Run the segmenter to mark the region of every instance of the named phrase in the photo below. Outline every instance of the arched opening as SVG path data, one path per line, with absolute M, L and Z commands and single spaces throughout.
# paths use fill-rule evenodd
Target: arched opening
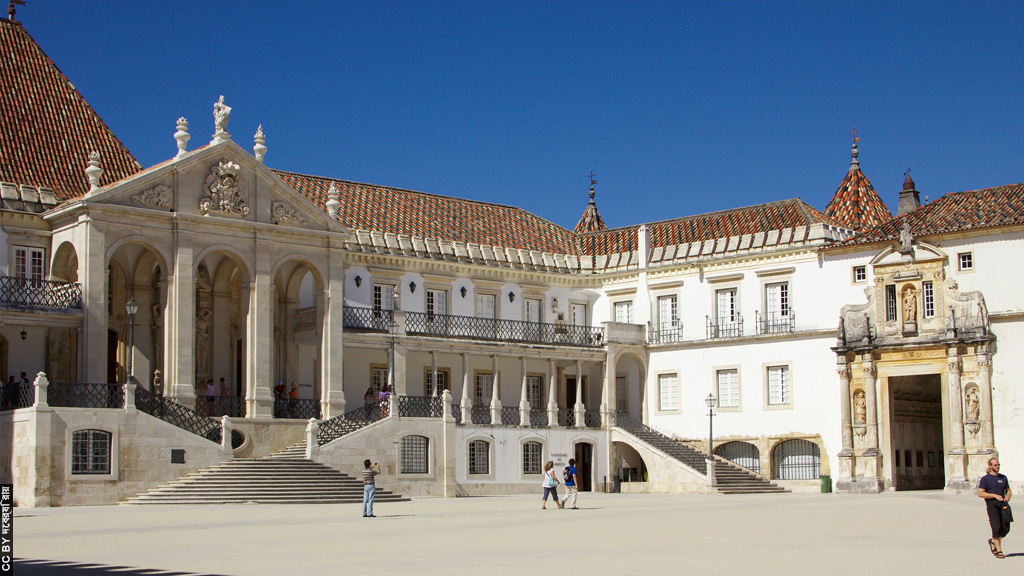
M 643 359 L 633 352 L 627 351 L 619 355 L 616 360 L 615 371 L 615 410 L 623 412 L 640 422 L 646 413 L 645 406 L 646 401 L 645 394 L 644 377 L 646 370 Z
M 250 310 L 250 275 L 248 269 L 238 256 L 230 252 L 216 250 L 205 254 L 197 262 L 195 273 L 194 374 L 197 413 L 214 417 L 225 415 L 239 417 L 246 415 L 247 381 L 246 336 Z
M 124 383 L 128 377 L 129 363 L 136 383 L 147 390 L 160 392 L 164 363 L 164 331 L 166 308 L 166 266 L 163 258 L 152 246 L 139 242 L 129 241 L 117 246 L 111 254 L 108 263 L 108 308 L 107 312 L 108 338 L 108 381 Z M 67 334 L 51 334 L 50 370 L 57 374 L 64 370 L 59 364 L 66 356 L 65 350 L 77 350 L 77 331 L 66 329 Z M 64 274 L 66 278 L 77 279 L 77 264 L 71 265 L 70 247 L 66 258 L 55 258 L 54 270 Z M 139 307 L 133 319 L 129 317 L 126 305 L 132 298 Z M 74 371 L 75 361 L 65 369 L 69 372 Z M 61 260 L 66 260 L 67 264 L 57 265 Z
M 760 473 L 760 454 L 758 448 L 753 444 L 747 442 L 737 441 L 730 441 L 715 448 L 715 454 L 728 460 L 733 463 L 748 469 L 756 473 Z
M 647 470 L 645 462 L 639 453 L 631 445 L 621 442 L 613 442 L 613 452 L 614 474 L 619 483 L 624 483 L 647 482 Z
M 586 442 L 575 443 L 574 456 L 578 483 L 577 490 L 587 492 L 592 491 L 593 480 L 595 472 L 594 445 Z
M 811 480 L 818 479 L 821 474 L 821 465 L 820 450 L 816 443 L 802 439 L 795 439 L 781 442 L 775 446 L 772 452 L 772 463 L 773 479 L 782 480 Z
M 55 251 L 50 270 L 50 278 L 53 280 L 73 283 L 78 282 L 78 270 L 79 264 L 76 248 L 69 242 L 63 242 Z
M 272 372 L 279 388 L 284 383 L 287 399 L 281 398 L 279 392 L 275 398 L 274 416 L 304 419 L 321 417 L 322 379 L 321 371 L 324 306 L 322 296 L 323 284 L 315 268 L 304 262 L 292 260 L 283 263 L 274 276 L 274 291 L 273 306 L 274 330 Z M 290 397 L 292 384 L 296 387 L 296 399 Z

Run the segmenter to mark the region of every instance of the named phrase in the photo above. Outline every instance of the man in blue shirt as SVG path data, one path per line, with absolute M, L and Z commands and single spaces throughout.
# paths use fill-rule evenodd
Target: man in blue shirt
M 1012 495 L 1007 478 L 999 472 L 1000 466 L 999 460 L 994 457 L 988 460 L 988 473 L 983 476 L 979 483 L 978 496 L 984 498 L 992 532 L 992 539 L 988 540 L 991 552 L 998 558 L 1005 558 L 1001 548 L 1001 540 L 1008 534 L 1010 527 L 1010 523 L 1004 514 L 1003 509 L 1010 500 Z
M 567 493 L 564 499 L 561 501 L 560 506 L 565 508 L 568 502 L 568 509 L 579 509 L 576 505 L 577 495 L 577 480 L 575 463 L 575 459 L 569 459 L 568 464 L 564 472 L 564 481 Z

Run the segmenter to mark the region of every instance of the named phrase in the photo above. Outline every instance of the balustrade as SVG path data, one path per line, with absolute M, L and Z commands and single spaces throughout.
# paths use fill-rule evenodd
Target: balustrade
M 35 403 L 35 388 L 32 382 L 25 383 L 3 384 L 2 393 L 0 393 L 0 411 L 13 410 L 30 407 Z
M 603 345 L 604 335 L 602 328 L 573 325 L 563 323 L 553 324 L 521 321 L 415 312 L 406 312 L 406 332 L 410 334 L 432 336 L 511 342 L 534 343 L 594 347 Z
M 678 326 L 670 328 L 665 327 L 656 329 L 653 324 L 649 324 L 648 329 L 648 344 L 658 344 L 675 343 L 683 341 L 683 327 L 680 322 Z
M 737 315 L 732 319 L 720 318 L 716 320 L 710 317 L 706 317 L 707 327 L 707 339 L 726 338 L 733 338 L 743 336 L 743 320 L 742 315 Z
M 771 314 L 762 316 L 758 310 L 755 314 L 756 334 L 767 334 L 788 333 L 794 331 L 795 321 L 795 315 L 791 310 L 787 315 L 775 314 Z
M 42 280 L 5 276 L 0 276 L 0 304 L 12 307 L 38 307 L 64 309 L 82 309 L 82 291 L 81 284 L 76 283 L 48 280 Z
M 196 411 L 165 398 L 140 387 L 135 390 L 136 408 L 140 411 L 165 421 L 173 425 L 217 443 L 221 443 L 222 430 L 220 422 L 216 419 L 198 414 Z
M 47 404 L 53 407 L 98 408 L 124 408 L 124 394 L 123 385 L 108 383 L 65 383 L 51 382 L 47 388 Z
M 345 306 L 343 310 L 343 325 L 344 329 L 378 332 L 388 332 L 389 328 L 393 322 L 393 311 L 359 307 Z
M 501 410 L 501 424 L 506 425 L 515 426 L 520 424 L 521 416 L 520 411 L 518 406 L 503 406 Z

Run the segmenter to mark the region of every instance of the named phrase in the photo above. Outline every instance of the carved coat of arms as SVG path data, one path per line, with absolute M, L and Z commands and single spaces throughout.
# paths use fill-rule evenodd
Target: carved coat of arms
M 234 215 L 247 216 L 250 210 L 245 200 L 244 183 L 238 179 L 239 165 L 229 161 L 220 163 L 210 168 L 211 172 L 206 178 L 204 188 L 204 195 L 199 204 L 200 211 L 205 215 L 212 213 L 218 213 L 222 215 Z

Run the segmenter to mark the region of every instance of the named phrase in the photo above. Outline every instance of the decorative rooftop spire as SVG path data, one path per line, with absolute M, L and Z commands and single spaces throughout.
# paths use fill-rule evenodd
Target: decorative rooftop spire
M 854 127 L 851 154 L 852 161 L 848 172 L 825 209 L 824 214 L 846 228 L 852 230 L 860 230 L 880 225 L 890 220 L 892 215 L 860 168 L 858 157 L 858 142 L 857 131 Z
M 267 148 L 265 145 L 265 136 L 262 130 L 262 124 L 260 124 L 257 131 L 254 136 L 254 146 L 253 148 L 255 159 L 262 164 Z
M 88 163 L 88 167 L 84 170 L 87 176 L 90 184 L 90 188 L 87 194 L 90 194 L 99 191 L 100 187 L 100 179 L 104 171 L 101 166 L 100 159 L 100 155 L 98 151 L 92 151 L 89 156 Z
M 328 201 L 324 204 L 329 214 L 332 218 L 336 218 L 338 216 L 340 205 L 341 205 L 338 192 L 334 182 L 332 182 L 328 192 Z
M 8 7 L 9 20 L 13 23 L 17 23 L 15 16 L 15 5 L 25 5 L 25 0 L 11 0 Z
M 188 123 L 185 117 L 180 117 L 177 122 L 177 130 L 174 135 L 177 142 L 178 151 L 175 157 L 176 160 L 185 155 L 187 146 L 190 136 L 187 131 L 188 129 Z
M 594 185 L 598 182 L 594 179 L 594 175 L 592 171 L 590 175 L 589 203 L 580 220 L 574 229 L 575 233 L 593 232 L 608 229 L 598 212 L 596 206 Z
M 859 169 L 859 161 L 858 159 L 859 153 L 857 144 L 861 138 L 857 136 L 858 132 L 855 126 L 854 129 L 849 133 L 853 135 L 853 142 L 851 152 L 851 164 L 850 169 L 851 171 Z

